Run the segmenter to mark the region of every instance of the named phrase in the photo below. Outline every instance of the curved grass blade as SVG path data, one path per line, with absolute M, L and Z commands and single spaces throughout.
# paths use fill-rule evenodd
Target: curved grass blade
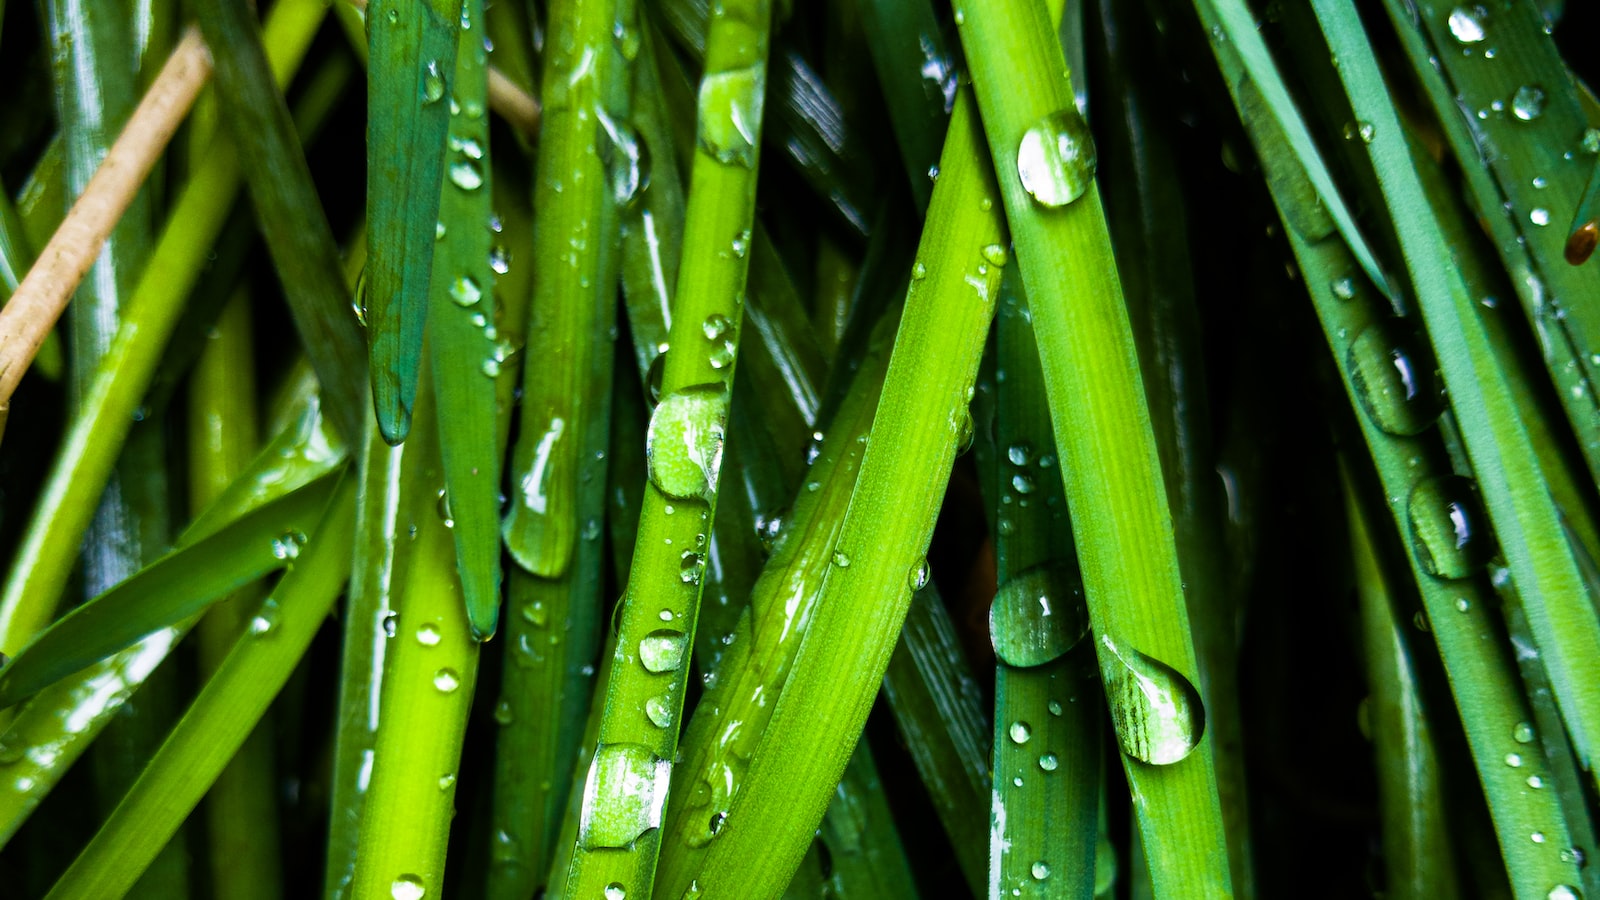
M 497 333 L 495 290 L 497 270 L 509 267 L 509 254 L 494 229 L 488 124 L 481 111 L 487 101 L 486 56 L 480 35 L 484 30 L 482 0 L 468 0 L 463 4 L 447 156 L 451 176 L 440 197 L 426 332 L 434 384 L 440 448 L 445 472 L 445 488 L 464 600 L 474 635 L 482 641 L 494 634 L 498 620 L 501 582 L 499 525 L 502 443 L 496 439 L 496 385 L 502 364 L 510 355 L 510 344 L 501 344 Z M 481 173 L 466 179 L 461 172 Z
M 1038 347 L 1033 334 L 1033 318 L 1015 268 L 1003 277 L 996 319 L 997 347 L 996 424 L 995 547 L 998 588 L 988 620 L 997 660 L 992 744 L 993 758 L 988 896 L 1082 897 L 1092 895 L 1100 788 L 1102 705 L 1090 652 L 1081 646 L 1089 621 L 1077 568 Z
M 206 0 L 197 5 L 201 26 L 215 56 L 216 86 L 239 153 L 239 162 L 301 340 L 322 385 L 323 410 L 347 441 L 360 434 L 360 337 L 342 272 L 337 246 L 313 182 L 288 109 L 274 79 L 258 27 L 247 6 L 228 0 Z M 313 0 L 301 0 L 289 8 L 315 31 L 327 8 Z
M 369 58 L 367 216 L 370 238 L 365 300 L 370 339 L 370 376 L 376 414 L 383 437 L 392 444 L 404 440 L 409 430 L 420 365 L 441 188 L 444 182 L 445 147 L 449 124 L 447 97 L 453 92 L 462 0 L 429 0 L 382 4 L 367 15 Z
M 852 755 L 822 822 L 819 840 L 827 851 L 827 886 L 832 896 L 854 900 L 888 899 L 915 900 L 918 896 L 908 860 L 879 779 L 878 770 L 868 746 L 861 742 Z M 816 893 L 795 895 L 814 898 Z
M 1135 806 L 1157 893 L 1227 894 L 1232 891 L 1224 829 L 1205 711 L 1195 686 L 1200 676 L 1158 452 L 1132 334 L 1093 172 L 1093 141 L 1077 111 L 1055 27 L 1044 4 L 1033 0 L 986 0 L 957 10 L 968 58 L 1035 326 L 1060 462 L 1102 673 L 1130 787 L 1143 801 Z M 1037 76 L 1025 90 L 1012 90 L 1005 74 L 1019 71 Z
M 585 787 L 580 830 L 564 890 L 571 897 L 595 896 L 614 884 L 636 894 L 650 894 L 660 842 L 660 812 L 676 747 L 701 589 L 706 541 L 714 521 L 728 403 L 740 333 L 741 299 L 747 280 L 748 240 L 753 219 L 771 7 L 765 0 L 742 0 L 722 5 L 712 19 L 697 119 L 698 134 L 670 340 L 676 351 L 666 354 L 661 397 L 647 432 L 646 458 L 649 475 L 634 558 L 618 624 L 617 661 L 608 683 L 596 754 Z M 653 787 L 638 793 L 627 786 L 640 773 Z M 669 715 L 648 717 L 653 705 Z
M 1354 7 L 1336 0 L 1318 0 L 1314 7 L 1356 115 L 1373 127 L 1374 140 L 1366 145 L 1392 215 L 1424 318 L 1451 396 L 1451 405 L 1501 547 L 1509 564 L 1581 765 L 1589 770 L 1600 728 L 1600 618 L 1587 598 L 1581 574 L 1543 479 L 1541 466 L 1459 272 L 1450 265 L 1447 247 L 1434 217 L 1415 213 L 1429 209 L 1396 113 Z
M 288 565 L 327 503 L 334 484 L 331 479 L 302 488 L 236 520 L 214 534 L 175 551 L 105 593 L 80 606 L 42 632 L 0 670 L 0 706 L 10 706 L 54 682 L 135 643 L 144 636 L 194 615 L 232 592 Z
M 983 249 L 1005 238 L 969 92 L 958 97 L 918 258 L 923 275 L 912 282 L 862 466 L 819 603 L 785 688 L 732 805 L 695 878 L 704 896 L 776 895 L 785 885 L 803 857 L 862 728 L 901 629 L 954 456 L 1001 272 L 983 257 Z
M 263 626 L 242 637 L 232 653 L 206 685 L 157 754 L 91 842 L 56 883 L 49 896 L 58 900 L 120 896 L 125 893 L 196 805 L 266 711 L 323 623 L 349 572 L 353 515 L 353 483 L 346 478 L 334 493 L 300 557 L 262 606 L 255 619 Z
M 94 384 L 73 419 L 0 597 L 0 647 L 16 647 L 27 641 L 51 620 L 94 507 L 108 480 L 118 452 L 134 420 L 133 414 L 158 366 L 163 351 L 216 238 L 225 223 L 239 184 L 239 167 L 231 142 L 219 138 L 183 189 L 124 314 L 124 323 L 100 364 Z M 273 61 L 276 76 L 285 81 L 298 67 L 307 34 L 315 32 L 319 17 L 291 15 L 287 4 L 282 15 L 268 17 L 266 43 L 288 50 Z
M 616 230 L 619 209 L 633 202 L 645 179 L 639 140 L 628 125 L 631 55 L 638 54 L 637 10 L 632 0 L 563 0 L 553 6 L 549 25 L 552 51 L 545 57 L 544 112 L 535 187 L 534 254 L 532 323 L 525 361 L 521 430 L 512 459 L 512 501 L 502 527 L 506 545 L 513 558 L 536 576 L 561 577 L 569 567 L 580 529 L 578 505 L 588 410 L 586 402 L 597 323 L 613 314 L 617 276 Z

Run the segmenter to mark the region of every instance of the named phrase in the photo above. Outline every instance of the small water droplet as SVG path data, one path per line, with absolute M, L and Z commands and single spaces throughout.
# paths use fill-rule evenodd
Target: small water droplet
M 1576 888 L 1563 884 L 1552 888 L 1547 894 L 1547 900 L 1582 900 L 1582 896 Z
M 457 187 L 465 191 L 474 191 L 483 185 L 483 175 L 479 163 L 469 160 L 455 161 L 449 166 L 448 173 L 449 180 Z
M 1039 759 L 1039 767 L 1046 772 L 1051 772 L 1056 771 L 1059 765 L 1059 759 L 1054 753 L 1044 753 Z
M 470 307 L 476 305 L 482 299 L 482 289 L 476 280 L 468 275 L 463 275 L 454 279 L 449 286 L 448 292 L 450 297 L 459 307 Z
M 928 584 L 930 577 L 930 569 L 927 559 L 923 558 L 911 568 L 908 581 L 912 591 L 920 591 Z
M 605 900 L 625 900 L 626 896 L 626 891 L 624 886 L 618 882 L 612 882 L 605 887 L 604 892 L 604 896 Z
M 1048 711 L 1051 715 L 1059 717 L 1063 714 L 1063 708 L 1060 702 L 1055 700 L 1049 700 L 1047 706 Z
M 1529 219 L 1532 224 L 1543 227 L 1548 225 L 1551 220 L 1550 214 L 1548 210 L 1542 207 L 1538 207 L 1531 210 L 1529 214 Z
M 460 685 L 460 678 L 452 668 L 441 668 L 433 675 L 433 683 L 436 689 L 444 693 L 454 692 Z
M 279 620 L 279 607 L 276 600 L 269 596 L 260 606 L 257 613 L 251 620 L 249 627 L 250 635 L 259 637 L 266 635 L 273 631 Z
M 1539 117 L 1544 110 L 1546 102 L 1546 95 L 1543 89 L 1536 85 L 1528 84 L 1519 87 L 1513 96 L 1511 107 L 1514 116 L 1518 119 L 1524 121 L 1531 121 Z
M 494 714 L 494 718 L 497 723 L 502 726 L 509 726 L 514 720 L 514 711 L 512 706 L 508 700 L 502 700 L 497 703 Z
M 416 638 L 419 643 L 425 646 L 436 646 L 440 643 L 442 635 L 440 630 L 436 624 L 432 623 L 426 623 L 418 627 L 416 634 Z
M 645 669 L 653 673 L 662 673 L 676 671 L 682 664 L 686 648 L 686 639 L 684 633 L 668 630 L 657 630 L 646 635 L 639 643 L 639 658 Z
M 1335 297 L 1341 300 L 1351 300 L 1356 296 L 1355 283 L 1353 279 L 1347 276 L 1333 281 L 1331 285 L 1331 289 Z
M 453 773 L 447 773 L 439 777 L 438 784 L 440 791 L 447 791 L 454 787 L 458 777 Z
M 274 558 L 281 560 L 292 560 L 297 558 L 307 539 L 304 534 L 296 531 L 287 531 L 272 541 L 271 548 Z
M 390 893 L 392 900 L 422 900 L 426 893 L 425 884 L 419 876 L 412 874 L 403 874 L 394 880 L 391 886 Z
M 536 628 L 544 628 L 548 621 L 548 612 L 543 601 L 534 601 L 522 606 L 521 613 L 523 619 Z
M 841 568 L 845 568 L 849 567 L 851 563 L 851 559 L 845 552 L 836 550 L 832 557 L 833 564 Z
M 707 73 L 702 79 L 698 94 L 698 144 L 720 163 L 754 168 L 756 159 L 756 143 L 763 111 L 765 91 L 765 65 L 757 64 L 746 67 Z
M 1475 486 L 1469 479 L 1454 474 L 1426 479 L 1414 489 L 1408 501 L 1407 508 L 1415 553 L 1424 570 L 1433 576 L 1446 579 L 1458 579 L 1472 576 L 1481 570 L 1495 552 L 1495 544 Z
M 436 222 L 435 237 L 436 241 L 442 240 L 446 236 L 447 230 L 445 223 L 441 221 Z
M 1095 145 L 1089 128 L 1074 106 L 1050 114 L 1028 130 L 1023 137 L 1018 149 L 1017 166 L 1021 184 L 1037 203 L 1046 208 L 1060 208 L 1080 198 L 1093 183 L 1097 165 Z
M 1026 474 L 1018 473 L 1013 476 L 1011 481 L 1012 487 L 1018 494 L 1025 495 L 1033 493 L 1036 488 L 1036 484 L 1032 478 Z
M 1008 256 L 1006 248 L 1000 244 L 996 243 L 991 243 L 982 248 L 982 257 L 995 266 L 1004 266 L 1008 260 Z
M 694 550 L 684 550 L 681 554 L 680 580 L 687 584 L 696 584 L 700 582 L 703 569 L 704 557 Z
M 1347 361 L 1356 395 L 1367 413 L 1381 430 L 1391 434 L 1406 436 L 1419 434 L 1433 424 L 1443 409 L 1442 381 L 1426 343 L 1404 320 L 1392 319 L 1373 323 L 1359 334 L 1348 351 Z
M 1031 867 L 1031 873 L 1033 878 L 1037 880 L 1044 880 L 1048 878 L 1051 871 L 1049 865 L 1044 861 L 1035 861 Z
M 429 60 L 424 67 L 422 90 L 423 101 L 429 104 L 437 102 L 443 98 L 445 91 L 445 83 L 440 64 L 437 60 Z
M 664 696 L 653 696 L 646 700 L 645 707 L 646 716 L 656 727 L 667 728 L 671 726 L 673 719 L 673 711 L 669 700 Z
M 1078 643 L 1088 631 L 1089 623 L 1077 577 L 1071 569 L 1063 565 L 1048 563 L 1028 569 L 1007 581 L 997 592 L 990 610 L 991 638 L 997 658 L 1008 665 L 1026 667 L 1041 665 L 1058 658 Z
M 669 788 L 672 764 L 654 754 L 648 747 L 632 742 L 599 745 L 589 768 L 583 792 L 578 841 L 581 847 L 589 849 L 630 847 L 643 833 L 660 826 L 663 808 Z
M 1030 740 L 1032 733 L 1031 725 L 1024 721 L 1019 720 L 1012 722 L 1008 728 L 1008 734 L 1013 743 L 1020 745 L 1026 743 Z
M 1370 144 L 1375 136 L 1375 128 L 1370 122 L 1362 121 L 1346 122 L 1343 133 L 1345 140 L 1350 141 L 1359 140 L 1363 143 Z
M 1533 843 L 1542 844 L 1546 841 L 1546 837 L 1543 832 L 1535 831 L 1530 834 L 1530 839 Z
M 722 339 L 732 329 L 732 324 L 728 317 L 719 313 L 713 313 L 706 318 L 702 325 L 702 329 L 706 338 L 713 341 Z
M 1482 6 L 1457 6 L 1451 12 L 1448 19 L 1449 29 L 1457 41 L 1463 44 L 1472 44 L 1481 42 L 1486 38 L 1483 22 L 1485 15 Z
M 733 237 L 730 247 L 733 253 L 736 258 L 744 258 L 747 254 L 751 237 L 751 233 L 749 229 L 745 229 Z
M 1027 466 L 1032 460 L 1032 448 L 1027 442 L 1019 442 L 1011 445 L 1007 451 L 1007 458 L 1015 466 Z
M 1526 782 L 1529 788 L 1537 790 L 1543 788 L 1544 784 L 1543 779 L 1537 775 L 1532 775 L 1527 778 Z
M 715 494 L 721 462 L 728 405 L 727 391 L 721 383 L 687 388 L 664 396 L 653 412 L 647 432 L 646 459 L 650 481 L 666 496 L 676 499 L 711 499 Z
M 1514 753 L 1506 754 L 1505 761 L 1506 765 L 1513 768 L 1518 768 L 1522 766 L 1523 760 L 1520 754 Z
M 498 275 L 506 275 L 509 270 L 509 254 L 505 246 L 497 244 L 491 247 L 488 261 L 490 269 Z
M 1513 729 L 1513 738 L 1517 743 L 1526 744 L 1530 743 L 1535 739 L 1536 735 L 1534 728 L 1529 722 L 1519 722 Z
M 1185 758 L 1198 746 L 1204 731 L 1204 710 L 1200 696 L 1189 680 L 1175 669 L 1132 648 L 1118 646 L 1110 635 L 1101 634 L 1099 638 L 1104 651 L 1099 658 L 1108 705 L 1121 749 L 1131 758 L 1154 765 L 1174 764 Z
M 925 264 L 918 262 L 912 267 L 912 280 L 920 280 L 926 277 L 927 273 L 927 268 Z

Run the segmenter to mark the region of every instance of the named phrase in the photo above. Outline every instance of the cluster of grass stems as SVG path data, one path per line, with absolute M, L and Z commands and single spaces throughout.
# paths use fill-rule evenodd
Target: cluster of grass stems
M 1600 104 L 1591 92 L 1597 11 L 1560 0 L 952 0 L 338 0 L 83 2 L 0 3 L 0 319 L 0 894 L 8 898 L 903 898 L 1600 897 L 1600 327 Z

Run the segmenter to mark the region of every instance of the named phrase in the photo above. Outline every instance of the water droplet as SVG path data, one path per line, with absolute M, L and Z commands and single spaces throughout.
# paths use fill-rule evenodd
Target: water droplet
M 1173 668 L 1130 647 L 1119 647 L 1109 635 L 1101 634 L 1101 669 L 1109 708 L 1121 749 L 1131 758 L 1154 765 L 1172 764 L 1185 759 L 1198 745 L 1204 733 L 1204 710 L 1200 696 L 1188 679 Z
M 1546 841 L 1546 836 L 1543 832 L 1535 831 L 1530 834 L 1530 839 L 1533 843 L 1542 844 Z
M 657 673 L 676 671 L 682 664 L 686 648 L 686 639 L 684 633 L 668 630 L 657 630 L 646 635 L 639 643 L 639 656 L 641 663 L 648 672 Z
M 735 257 L 741 259 L 745 257 L 748 251 L 751 234 L 750 229 L 744 229 L 732 239 L 730 247 Z
M 1011 481 L 1012 487 L 1018 494 L 1025 495 L 1032 494 L 1036 487 L 1034 480 L 1026 474 L 1018 473 L 1013 476 Z
M 419 643 L 425 646 L 437 646 L 441 640 L 441 632 L 435 623 L 425 623 L 418 628 L 416 632 L 416 638 Z
M 454 692 L 460 685 L 460 678 L 452 668 L 441 668 L 433 675 L 433 683 L 436 689 L 444 693 Z
M 392 900 L 422 900 L 426 893 L 426 888 L 421 878 L 413 874 L 403 874 L 393 881 L 390 892 Z
M 1511 106 L 1513 114 L 1517 119 L 1524 121 L 1531 121 L 1539 117 L 1544 110 L 1546 102 L 1546 95 L 1543 89 L 1536 85 L 1528 84 L 1519 87 L 1513 96 Z
M 439 777 L 438 784 L 440 791 L 447 791 L 454 787 L 458 777 L 453 773 L 447 773 Z
M 1056 771 L 1059 765 L 1059 759 L 1054 753 L 1046 753 L 1040 756 L 1038 763 L 1040 768 L 1047 772 L 1051 772 Z
M 1391 319 L 1374 323 L 1362 331 L 1349 348 L 1347 360 L 1355 392 L 1366 412 L 1381 430 L 1394 435 L 1416 435 L 1430 427 L 1443 409 L 1442 385 L 1433 359 L 1425 341 L 1404 321 Z
M 1088 631 L 1089 623 L 1077 577 L 1071 569 L 1063 565 L 1048 563 L 1028 569 L 1008 580 L 997 592 L 990 611 L 991 638 L 997 657 L 1006 664 L 1021 667 L 1038 666 L 1058 658 L 1078 643 Z
M 653 412 L 647 432 L 646 458 L 650 481 L 666 496 L 676 499 L 709 499 L 715 495 L 721 461 L 728 404 L 727 392 L 721 383 L 687 388 L 664 396 Z
M 1551 219 L 1549 211 L 1542 207 L 1538 207 L 1531 210 L 1529 214 L 1529 219 L 1532 224 L 1543 227 L 1548 225 Z
M 728 317 L 719 313 L 713 313 L 706 318 L 702 326 L 703 333 L 708 340 L 718 340 L 724 337 L 732 328 L 732 324 Z
M 514 720 L 514 711 L 512 706 L 508 700 L 502 700 L 497 703 L 494 714 L 494 719 L 500 726 L 509 726 Z
M 449 167 L 448 172 L 449 181 L 457 187 L 466 191 L 474 191 L 483 185 L 483 177 L 481 167 L 477 162 L 469 160 L 463 160 L 452 163 Z
M 1552 888 L 1547 894 L 1547 900 L 1582 900 L 1581 895 L 1578 890 L 1568 885 L 1563 884 Z
M 385 634 L 386 638 L 394 638 L 397 633 L 397 622 L 398 618 L 397 614 L 391 612 L 385 615 L 382 620 L 382 627 Z
M 955 452 L 958 457 L 971 449 L 974 438 L 974 423 L 969 409 L 964 407 L 957 412 L 953 422 L 955 438 Z
M 436 241 L 442 240 L 446 236 L 447 230 L 445 223 L 441 221 L 436 222 L 435 236 Z
M 440 64 L 437 60 L 431 60 L 426 63 L 423 76 L 422 95 L 425 103 L 431 104 L 437 102 L 443 98 L 445 91 L 445 83 Z
M 990 263 L 996 266 L 1004 266 L 1008 260 L 1008 256 L 1006 248 L 1000 244 L 996 243 L 991 243 L 982 248 L 982 256 Z
M 1407 505 L 1414 550 L 1423 569 L 1433 576 L 1446 579 L 1458 579 L 1472 576 L 1481 570 L 1495 551 L 1495 544 L 1475 486 L 1469 479 L 1454 474 L 1427 479 L 1414 488 Z
M 279 617 L 279 607 L 276 600 L 269 596 L 260 606 L 257 613 L 251 620 L 249 627 L 250 634 L 257 637 L 267 635 L 276 627 Z
M 481 288 L 475 279 L 467 275 L 456 277 L 450 284 L 448 291 L 450 298 L 458 305 L 462 307 L 470 307 L 475 305 L 481 300 L 482 294 Z
M 647 746 L 631 743 L 617 743 L 598 746 L 585 782 L 580 818 L 578 843 L 585 849 L 630 847 L 643 833 L 660 826 L 663 808 L 668 793 L 672 764 L 654 754 Z
M 1047 706 L 1048 711 L 1051 715 L 1059 717 L 1063 714 L 1063 708 L 1060 702 L 1055 700 L 1049 700 Z
M 474 138 L 451 135 L 449 139 L 449 145 L 451 149 L 460 153 L 466 158 L 474 160 L 481 160 L 484 155 L 484 146 Z
M 655 726 L 662 728 L 667 728 L 671 726 L 673 719 L 673 711 L 669 700 L 664 696 L 654 696 L 646 700 L 645 711 L 648 718 Z
M 765 90 L 765 67 L 761 63 L 747 67 L 707 73 L 702 80 L 698 95 L 698 140 L 700 147 L 723 164 L 734 164 L 747 168 L 754 168 L 756 159 L 756 144 L 763 110 Z
M 1095 145 L 1089 128 L 1074 106 L 1050 114 L 1026 132 L 1019 146 L 1017 160 L 1018 173 L 1023 187 L 1040 205 L 1049 208 L 1062 207 L 1080 198 L 1092 185 L 1097 166 Z
M 1035 861 L 1031 867 L 1031 873 L 1033 878 L 1037 880 L 1044 880 L 1048 878 L 1051 871 L 1049 865 L 1044 861 Z
M 1519 753 L 1509 753 L 1505 758 L 1506 765 L 1513 768 L 1518 768 L 1522 766 L 1523 760 Z
M 1464 613 L 1469 611 L 1471 607 L 1470 601 L 1464 597 L 1458 597 L 1455 602 L 1455 606 L 1458 611 Z
M 1570 847 L 1560 851 L 1559 857 L 1562 862 L 1571 863 L 1581 867 L 1586 864 L 1586 855 L 1583 850 L 1577 847 Z
M 1333 293 L 1339 300 L 1350 300 L 1354 298 L 1356 293 L 1354 280 L 1349 277 L 1343 277 L 1332 282 L 1331 287 Z
M 1032 733 L 1031 726 L 1025 721 L 1017 720 L 1019 721 L 1012 722 L 1008 728 L 1008 734 L 1013 743 L 1020 745 L 1026 743 L 1030 740 Z
M 1544 787 L 1543 779 L 1537 775 L 1531 775 L 1527 778 L 1526 782 L 1529 788 L 1537 790 Z
M 927 268 L 925 264 L 918 262 L 912 267 L 912 280 L 920 280 L 926 277 L 927 273 Z
M 930 577 L 930 569 L 927 559 L 923 557 L 910 571 L 908 582 L 913 591 L 920 591 L 928 584 Z
M 703 556 L 694 550 L 685 550 L 680 554 L 681 564 L 680 578 L 683 583 L 690 584 L 698 584 L 701 579 L 704 560 Z
M 501 361 L 493 357 L 489 357 L 484 360 L 480 367 L 480 371 L 486 376 L 490 378 L 498 377 L 501 373 L 502 368 Z
M 1600 128 L 1595 127 L 1591 127 L 1586 129 L 1580 142 L 1581 149 L 1586 153 L 1591 155 L 1600 154 Z
M 1007 451 L 1007 458 L 1013 464 L 1019 466 L 1026 466 L 1031 462 L 1032 454 L 1031 446 L 1025 442 L 1018 442 L 1010 446 Z
M 509 254 L 505 246 L 497 244 L 491 247 L 488 261 L 490 269 L 498 275 L 506 275 L 509 270 Z
M 1534 728 L 1529 722 L 1519 722 L 1513 729 L 1513 738 L 1517 743 L 1526 744 L 1530 743 L 1535 739 L 1536 735 Z
M 271 548 L 274 558 L 281 560 L 292 560 L 297 558 L 307 539 L 303 533 L 292 531 L 287 531 L 272 541 Z
M 623 885 L 618 882 L 612 882 L 605 887 L 604 892 L 604 896 L 605 900 L 625 900 L 626 896 L 626 891 Z
M 651 169 L 649 147 L 627 123 L 613 120 L 602 111 L 596 110 L 601 136 L 599 143 L 602 160 L 613 201 L 620 210 L 631 210 L 637 206 L 649 184 Z
M 1483 20 L 1485 13 L 1481 6 L 1456 6 L 1448 17 L 1448 25 L 1452 34 L 1459 43 L 1466 44 L 1481 43 L 1485 38 Z
M 1352 141 L 1359 140 L 1363 143 L 1370 144 L 1375 136 L 1375 128 L 1370 122 L 1362 121 L 1354 121 L 1346 123 L 1343 134 L 1346 141 Z
M 851 563 L 851 559 L 845 552 L 836 550 L 831 558 L 834 565 L 841 568 L 845 568 L 849 567 Z

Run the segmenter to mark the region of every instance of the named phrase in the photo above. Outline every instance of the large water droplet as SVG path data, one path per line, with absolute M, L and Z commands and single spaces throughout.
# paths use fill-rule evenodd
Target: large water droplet
M 437 60 L 429 60 L 424 67 L 422 90 L 423 102 L 431 104 L 442 99 L 445 92 L 445 83 L 440 64 Z
M 763 110 L 765 90 L 765 65 L 757 64 L 747 67 L 707 73 L 701 83 L 698 95 L 698 139 L 700 147 L 724 164 L 734 164 L 747 168 L 754 168 L 756 159 L 756 142 Z
M 1049 865 L 1044 861 L 1035 861 L 1031 867 L 1031 873 L 1034 879 L 1043 881 L 1048 878 L 1051 871 Z
M 1040 205 L 1049 208 L 1062 207 L 1080 198 L 1093 183 L 1097 165 L 1095 145 L 1089 128 L 1074 106 L 1048 115 L 1025 133 L 1018 148 L 1017 167 L 1022 186 Z
M 1551 215 L 1547 209 L 1542 207 L 1536 207 L 1529 212 L 1529 219 L 1532 224 L 1540 227 L 1547 226 L 1551 220 Z
M 1485 13 L 1481 6 L 1457 6 L 1451 12 L 1448 19 L 1449 29 L 1457 41 L 1463 44 L 1472 44 L 1482 42 L 1485 38 L 1483 20 Z
M 412 874 L 402 874 L 392 882 L 390 893 L 392 900 L 422 900 L 426 893 L 425 884 L 419 876 Z
M 727 392 L 720 383 L 690 387 L 664 396 L 653 412 L 647 432 L 646 458 L 650 480 L 663 494 L 675 499 L 709 499 L 714 496 L 721 462 L 728 403 Z
M 1582 900 L 1582 895 L 1577 889 L 1571 886 L 1562 884 L 1552 888 L 1547 894 L 1547 900 Z
M 1008 728 L 1008 734 L 1012 742 L 1018 745 L 1026 744 L 1031 738 L 1032 734 L 1031 726 L 1025 721 L 1018 720 L 1011 723 Z
M 641 640 L 639 646 L 639 658 L 645 669 L 653 673 L 662 673 L 676 671 L 682 664 L 686 648 L 686 639 L 684 633 L 667 630 L 659 630 L 650 633 Z
M 1062 565 L 1047 563 L 1027 570 L 1008 580 L 997 592 L 990 613 L 991 638 L 997 657 L 1006 664 L 1021 667 L 1038 666 L 1058 658 L 1078 643 L 1088 631 L 1089 623 L 1078 582 L 1070 569 Z
M 1132 648 L 1117 645 L 1110 635 L 1101 635 L 1102 652 L 1100 662 L 1108 705 L 1121 749 L 1131 758 L 1154 765 L 1174 764 L 1185 758 L 1198 746 L 1204 731 L 1204 711 L 1201 697 L 1188 679 L 1171 667 Z
M 579 845 L 586 849 L 630 847 L 643 833 L 659 827 L 670 783 L 671 763 L 655 755 L 647 746 L 631 743 L 618 743 L 599 746 L 589 769 L 584 789 L 579 828 Z
M 605 900 L 625 900 L 626 896 L 626 891 L 624 886 L 619 882 L 613 882 L 604 887 L 604 896 Z
M 1518 88 L 1513 97 L 1511 106 L 1514 116 L 1518 119 L 1524 121 L 1531 121 L 1539 117 L 1544 110 L 1546 102 L 1546 95 L 1543 89 L 1536 85 L 1528 84 Z
M 1415 552 L 1423 569 L 1431 575 L 1447 579 L 1466 578 L 1479 572 L 1494 554 L 1495 544 L 1476 487 L 1469 479 L 1453 474 L 1425 480 L 1414 489 L 1408 501 L 1408 513 Z
M 1425 341 L 1400 319 L 1375 322 L 1364 330 L 1351 345 L 1347 359 L 1355 392 L 1365 410 L 1379 428 L 1391 435 L 1418 435 L 1433 424 L 1443 408 L 1442 387 L 1434 361 Z

